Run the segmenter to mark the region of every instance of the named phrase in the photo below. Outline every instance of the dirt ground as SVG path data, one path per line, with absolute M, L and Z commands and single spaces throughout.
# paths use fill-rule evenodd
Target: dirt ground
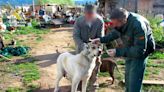
M 30 44 L 33 49 L 32 49 L 31 53 L 33 57 L 37 59 L 37 64 L 39 65 L 41 74 L 41 78 L 37 81 L 35 82 L 39 83 L 40 86 L 41 87 L 34 92 L 53 92 L 54 88 L 54 84 L 56 72 L 56 60 L 58 56 L 57 51 L 62 52 L 70 51 L 74 51 L 74 43 L 72 37 L 72 28 L 68 27 L 70 28 L 66 28 L 52 29 L 52 32 L 49 33 L 43 36 L 43 38 L 44 40 L 36 44 Z M 115 86 L 117 85 L 117 80 L 116 83 L 113 85 L 109 85 L 107 79 L 108 81 L 108 77 L 102 77 L 98 80 L 100 84 L 104 85 L 106 85 L 102 87 L 104 88 L 99 88 L 101 89 L 97 91 L 100 92 L 122 92 L 122 90 L 119 86 Z M 60 82 L 61 92 L 69 92 L 70 87 L 70 83 L 67 79 L 63 78 Z

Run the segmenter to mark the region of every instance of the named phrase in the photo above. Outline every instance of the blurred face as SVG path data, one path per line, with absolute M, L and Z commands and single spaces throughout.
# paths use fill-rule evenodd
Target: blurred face
M 92 21 L 94 19 L 95 15 L 95 13 L 91 13 L 85 12 L 85 17 L 87 21 Z
M 112 27 L 121 27 L 124 23 L 118 19 L 111 19 L 112 25 Z

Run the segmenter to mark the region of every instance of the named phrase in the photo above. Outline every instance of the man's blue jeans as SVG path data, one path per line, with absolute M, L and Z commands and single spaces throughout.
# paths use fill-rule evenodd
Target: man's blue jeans
M 141 59 L 132 59 L 128 58 L 127 60 L 126 58 L 125 67 L 126 67 L 125 70 L 125 81 L 126 91 L 124 92 L 139 92 L 141 91 L 142 83 L 143 78 L 146 65 L 147 61 L 147 58 Z

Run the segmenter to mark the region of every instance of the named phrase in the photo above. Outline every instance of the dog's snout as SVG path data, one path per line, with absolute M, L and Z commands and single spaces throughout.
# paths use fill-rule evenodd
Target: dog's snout
M 99 49 L 99 54 L 103 53 L 102 52 L 102 49 Z
M 101 50 L 99 50 L 99 53 L 101 53 Z

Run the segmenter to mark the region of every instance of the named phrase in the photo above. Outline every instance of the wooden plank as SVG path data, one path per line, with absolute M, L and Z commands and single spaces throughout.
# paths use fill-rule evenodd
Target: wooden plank
M 164 85 L 164 81 L 162 80 L 143 80 L 143 84 L 150 85 Z M 124 83 L 125 83 L 125 80 L 121 81 Z
M 118 68 L 125 68 L 125 65 L 118 65 Z
M 73 27 L 61 27 L 59 28 L 53 28 L 50 30 L 55 31 L 61 31 L 65 30 L 68 31 L 70 30 L 71 32 L 73 29 Z

